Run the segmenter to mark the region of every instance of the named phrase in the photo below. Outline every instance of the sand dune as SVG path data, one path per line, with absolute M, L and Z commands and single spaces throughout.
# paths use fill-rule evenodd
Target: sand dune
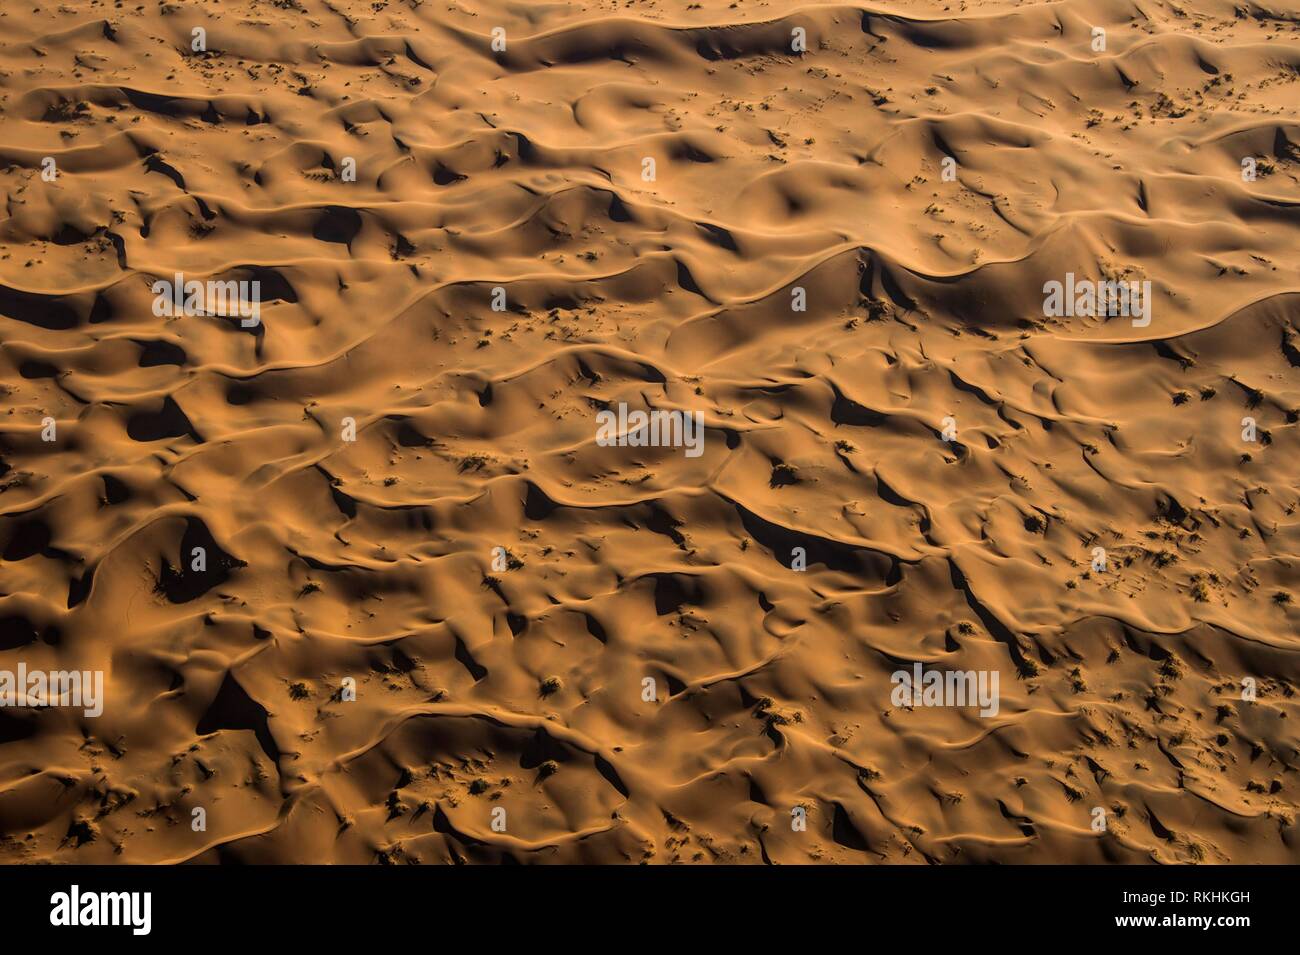
M 0 708 L 0 861 L 18 862 L 1158 863 L 1300 862 L 1300 447 L 1300 8 L 1251 0 L 845 4 L 240 0 L 0 9 L 0 370 L 0 669 L 102 671 L 103 715 L 68 706 Z M 922 669 L 997 675 L 997 708 L 895 704 L 892 673 Z M 700 450 L 598 441 L 599 411 L 698 413 Z M 1046 307 L 1049 282 L 1149 282 L 1145 317 Z M 160 309 L 158 287 L 184 281 L 257 283 L 257 321 L 231 308 Z

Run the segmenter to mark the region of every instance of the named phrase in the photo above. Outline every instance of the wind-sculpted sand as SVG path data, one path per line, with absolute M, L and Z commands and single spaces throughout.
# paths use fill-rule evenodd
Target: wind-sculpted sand
M 1293 863 L 1300 860 L 1300 490 L 1300 7 L 1247 1 L 846 4 L 242 1 L 4 6 L 0 11 L 0 375 L 0 669 L 103 671 L 103 715 L 62 706 L 0 708 L 0 860 L 7 862 Z M 1044 286 L 1068 278 L 1149 283 L 1148 317 L 1047 313 Z M 897 705 L 891 675 L 915 667 L 996 677 L 997 707 Z M 702 450 L 597 441 L 597 413 L 622 409 L 702 419 Z M 184 280 L 260 283 L 260 320 L 156 308 L 156 285 Z

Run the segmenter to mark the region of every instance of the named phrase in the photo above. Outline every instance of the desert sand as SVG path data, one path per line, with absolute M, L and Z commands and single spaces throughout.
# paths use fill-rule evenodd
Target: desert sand
M 217 3 L 148 1 L 0 7 L 0 382 L 0 669 L 102 671 L 103 715 L 64 705 L 0 707 L 0 861 L 7 863 L 1292 863 L 1300 861 L 1300 481 L 1300 6 L 1251 0 L 888 3 L 235 0 Z M 894 703 L 892 673 L 923 669 L 997 675 L 997 710 Z M 618 408 L 700 416 L 701 450 L 598 442 L 597 413 Z M 1149 281 L 1147 318 L 1045 307 L 1047 284 Z M 258 322 L 218 309 L 158 309 L 156 284 L 184 280 L 259 283 Z

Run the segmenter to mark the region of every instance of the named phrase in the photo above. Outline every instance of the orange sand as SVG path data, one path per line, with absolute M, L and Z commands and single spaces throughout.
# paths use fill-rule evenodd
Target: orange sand
M 7 862 L 966 862 L 1299 862 L 1300 618 L 1300 331 L 1300 10 L 1295 3 L 1098 1 L 847 4 L 232 0 L 0 8 L 0 357 L 7 410 L 0 427 L 0 667 L 102 669 L 108 700 L 98 720 L 66 707 L 0 709 L 0 860 Z M 1153 321 L 1043 314 L 1044 284 L 1070 274 L 1151 281 Z M 261 282 L 261 324 L 212 315 L 155 316 L 151 283 L 175 275 Z M 702 413 L 704 452 L 597 445 L 594 415 L 617 406 Z M 928 669 L 997 672 L 1000 709 L 892 706 L 890 674 L 919 661 Z

